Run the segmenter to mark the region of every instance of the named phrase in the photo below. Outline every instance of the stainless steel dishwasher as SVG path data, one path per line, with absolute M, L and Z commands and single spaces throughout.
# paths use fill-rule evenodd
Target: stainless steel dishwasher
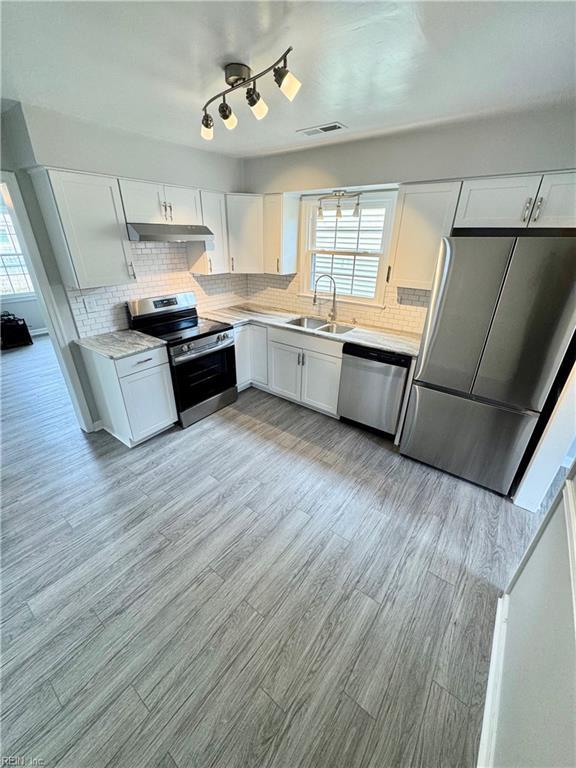
M 338 414 L 343 418 L 391 434 L 396 432 L 404 392 L 411 359 L 410 355 L 404 355 L 344 342 L 338 408 Z

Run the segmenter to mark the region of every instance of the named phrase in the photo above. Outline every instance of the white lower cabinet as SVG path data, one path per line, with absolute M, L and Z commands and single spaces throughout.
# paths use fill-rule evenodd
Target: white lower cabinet
M 235 329 L 235 351 L 237 386 L 239 390 L 245 389 L 253 384 L 267 386 L 268 382 L 268 360 L 267 331 L 265 327 L 248 324 Z
M 103 428 L 130 448 L 168 428 L 178 420 L 166 349 L 162 348 L 129 356 L 115 361 L 82 346 L 82 355 Z
M 341 345 L 336 343 L 281 331 L 281 341 L 273 338 L 269 341 L 269 379 L 268 390 L 276 394 L 298 402 L 331 415 L 337 415 L 337 407 L 340 381 L 341 361 Z M 329 351 L 338 350 L 339 354 L 329 354 L 304 346 L 309 344 L 311 348 L 328 344 Z M 285 339 L 292 341 L 290 335 L 295 335 L 294 343 L 300 342 L 303 346 L 294 346 L 285 343 Z

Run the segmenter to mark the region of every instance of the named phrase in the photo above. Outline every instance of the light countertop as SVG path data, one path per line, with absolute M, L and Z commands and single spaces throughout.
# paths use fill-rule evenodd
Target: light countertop
M 335 334 L 292 326 L 286 326 L 287 321 L 300 317 L 302 313 L 288 313 L 264 307 L 240 305 L 206 312 L 201 314 L 213 320 L 228 323 L 236 327 L 252 322 L 281 327 L 286 327 L 297 332 L 316 335 L 338 341 L 342 343 L 349 342 L 356 344 L 409 355 L 414 357 L 418 355 L 420 343 L 420 335 L 386 329 L 361 327 L 355 325 L 354 329 L 343 334 Z
M 82 347 L 114 360 L 165 346 L 166 341 L 134 330 L 123 330 L 77 339 L 76 343 Z

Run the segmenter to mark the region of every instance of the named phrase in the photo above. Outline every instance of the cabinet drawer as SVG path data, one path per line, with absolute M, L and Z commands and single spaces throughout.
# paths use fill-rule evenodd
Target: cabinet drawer
M 159 348 L 135 354 L 115 361 L 116 370 L 119 377 L 122 377 L 168 362 L 167 352 L 165 347 Z
M 290 330 L 282 328 L 270 327 L 268 334 L 269 341 L 274 341 L 280 343 L 289 345 L 312 352 L 316 352 L 341 358 L 342 356 L 342 343 L 337 341 L 294 330 Z

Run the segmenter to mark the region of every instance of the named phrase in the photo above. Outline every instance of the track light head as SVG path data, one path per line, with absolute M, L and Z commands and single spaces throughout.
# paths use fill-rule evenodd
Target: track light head
M 323 214 L 323 210 L 321 202 L 320 203 L 318 206 L 317 213 L 317 220 L 323 221 L 324 218 Z
M 341 219 L 342 217 L 342 211 L 340 201 L 338 201 L 336 209 L 336 217 L 337 219 Z
M 237 126 L 238 121 L 236 116 L 229 105 L 224 100 L 220 105 L 218 110 L 219 114 L 223 121 L 227 129 L 232 130 Z
M 355 219 L 360 217 L 360 207 L 359 198 L 357 198 L 353 211 L 352 215 Z
M 201 125 L 201 136 L 204 140 L 208 140 L 208 141 L 213 139 L 213 119 L 209 113 L 205 112 L 202 118 Z
M 273 72 L 275 81 L 284 95 L 292 102 L 301 87 L 301 83 L 288 69 L 284 60 L 284 66 L 274 68 Z
M 260 120 L 265 117 L 268 112 L 268 106 L 257 90 L 254 82 L 251 88 L 250 86 L 246 92 L 246 96 L 247 102 L 256 119 Z

